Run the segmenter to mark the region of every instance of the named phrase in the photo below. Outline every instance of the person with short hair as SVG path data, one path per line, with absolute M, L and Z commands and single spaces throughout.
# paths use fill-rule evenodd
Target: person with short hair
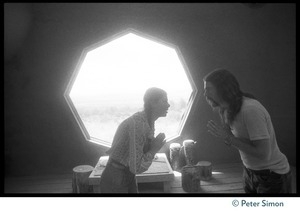
M 170 105 L 168 102 L 167 92 L 157 87 L 152 87 L 147 90 L 144 95 L 144 110 L 136 113 L 123 121 L 118 127 L 113 139 L 112 146 L 107 152 L 109 159 L 105 169 L 102 174 L 100 184 L 100 191 L 103 193 L 138 193 L 138 190 L 136 180 L 136 175 L 147 171 L 150 166 L 151 165 L 155 155 L 165 143 L 165 133 L 159 133 L 155 138 L 154 133 L 155 128 L 154 125 L 156 120 L 161 117 L 165 117 L 167 115 Z

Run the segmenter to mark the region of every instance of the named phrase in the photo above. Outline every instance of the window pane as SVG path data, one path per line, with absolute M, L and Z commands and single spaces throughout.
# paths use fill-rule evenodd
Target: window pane
M 170 107 L 167 116 L 158 119 L 155 126 L 156 130 L 155 133 L 164 132 L 168 138 L 178 135 L 180 128 L 182 118 L 188 106 L 189 100 L 193 90 L 184 68 L 175 49 L 165 45 L 137 35 L 133 33 L 129 33 L 88 52 L 83 61 L 75 79 L 69 94 L 72 101 L 86 129 L 91 137 L 106 141 L 111 143 L 115 132 L 119 124 L 126 118 L 138 111 L 143 110 L 143 95 L 148 88 L 155 86 L 167 90 Z

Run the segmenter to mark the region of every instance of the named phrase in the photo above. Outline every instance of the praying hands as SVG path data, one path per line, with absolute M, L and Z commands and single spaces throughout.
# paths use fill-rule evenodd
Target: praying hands
M 209 120 L 207 125 L 208 129 L 208 132 L 215 136 L 219 138 L 225 139 L 229 137 L 229 136 L 233 136 L 233 135 L 229 126 L 228 125 L 222 126 L 224 127 L 217 125 L 219 124 L 216 124 L 213 120 Z

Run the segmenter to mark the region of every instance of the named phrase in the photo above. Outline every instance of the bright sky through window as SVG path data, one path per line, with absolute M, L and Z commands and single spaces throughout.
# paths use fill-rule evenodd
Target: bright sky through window
M 193 91 L 183 66 L 179 58 L 175 49 L 157 42 L 144 38 L 132 33 L 128 33 L 87 53 L 82 63 L 69 94 L 87 130 L 92 137 L 111 142 L 116 129 L 120 122 L 135 112 L 143 109 L 143 96 L 147 88 L 155 86 L 161 88 L 167 91 L 170 105 L 171 104 L 167 118 L 160 118 L 156 124 L 156 134 L 160 132 L 165 132 L 168 137 L 177 134 L 181 119 L 187 106 L 190 96 Z

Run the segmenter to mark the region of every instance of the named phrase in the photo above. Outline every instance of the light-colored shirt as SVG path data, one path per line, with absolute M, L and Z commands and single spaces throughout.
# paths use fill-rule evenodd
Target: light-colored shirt
M 270 149 L 271 154 L 270 159 L 266 160 L 262 160 L 254 156 L 239 150 L 243 164 L 248 168 L 255 170 L 269 169 L 275 172 L 280 174 L 284 174 L 288 172 L 290 168 L 288 161 L 286 157 L 280 150 L 278 146 L 275 133 L 271 119 L 270 115 L 260 102 L 254 99 L 243 97 L 243 103 L 240 111 L 231 125 L 232 131 L 235 137 L 242 138 L 250 139 L 250 141 L 266 139 L 270 142 Z
M 152 163 L 153 159 L 155 155 L 149 152 L 149 150 L 144 151 L 145 145 L 149 145 L 154 138 L 154 130 L 151 129 L 148 123 L 145 112 L 141 111 L 134 114 L 128 118 L 123 121 L 119 126 L 115 134 L 113 139 L 112 146 L 106 153 L 114 160 L 128 167 L 133 174 L 137 174 L 141 173 L 145 171 L 149 168 Z

